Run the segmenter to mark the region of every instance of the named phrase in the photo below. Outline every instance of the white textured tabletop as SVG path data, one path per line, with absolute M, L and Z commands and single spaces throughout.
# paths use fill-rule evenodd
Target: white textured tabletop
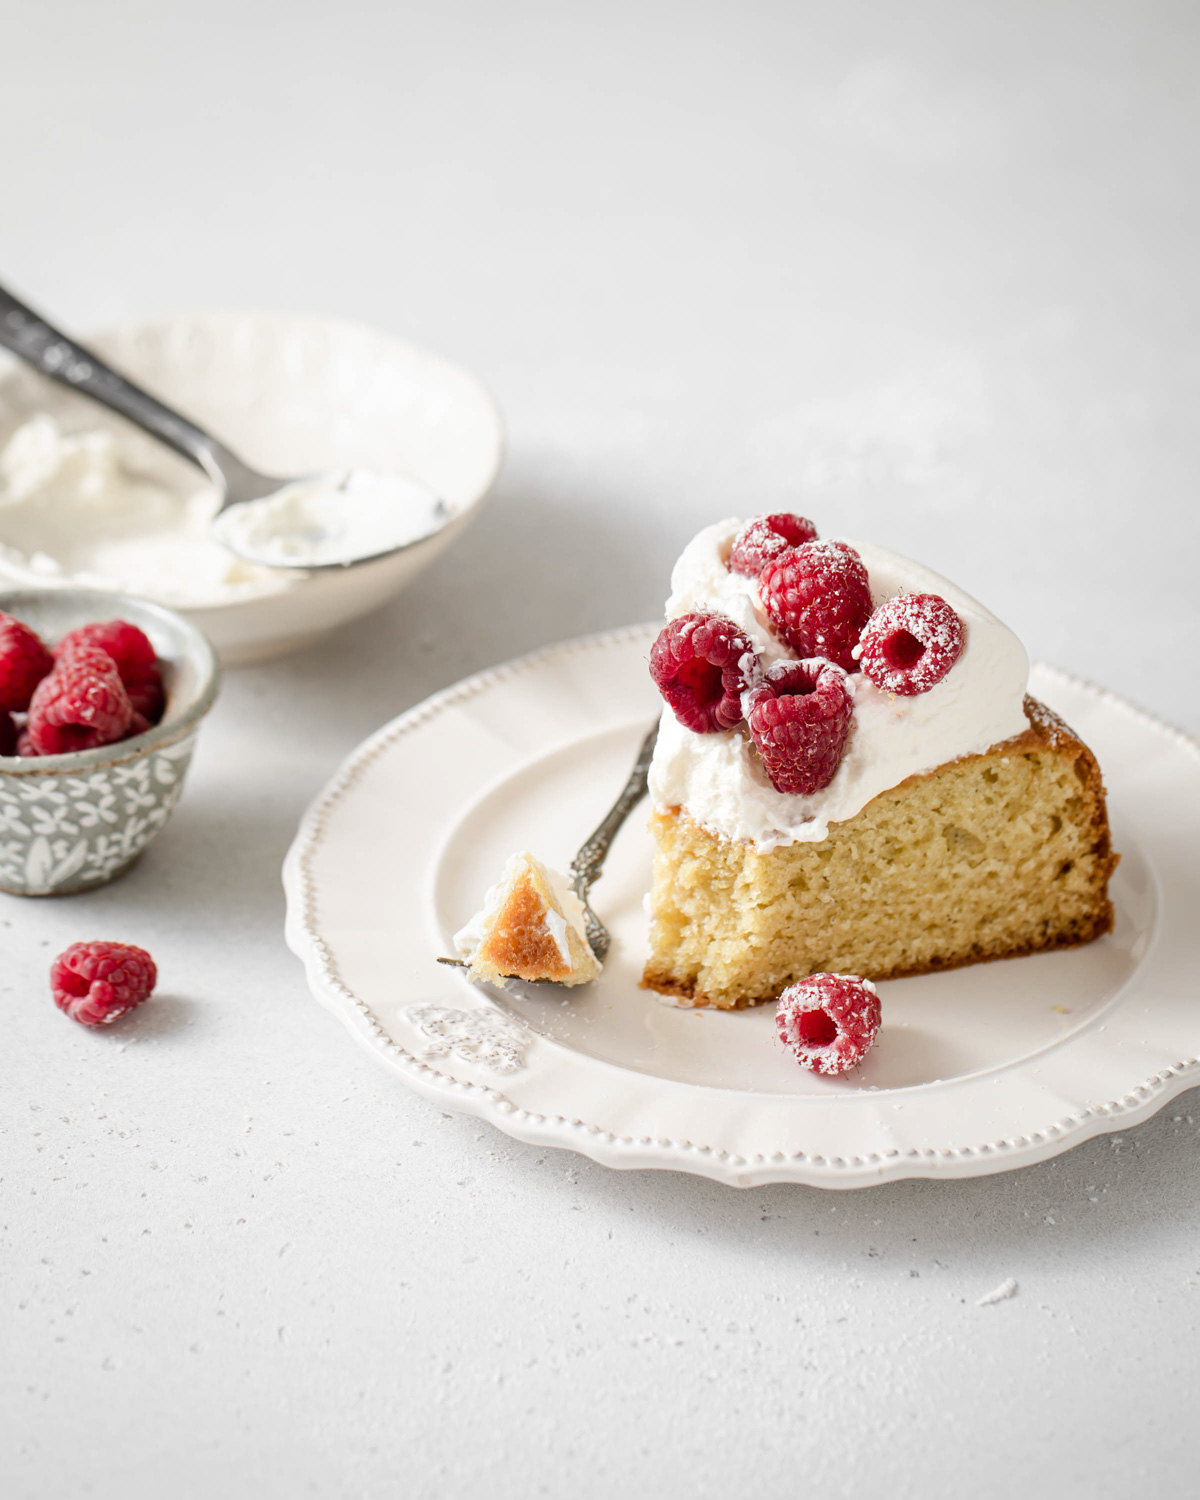
M 1169 3 L 880 4 L 398 4 L 215 0 L 202 7 L 54 0 L 12 8 L 5 21 L 3 279 L 72 326 L 185 305 L 277 306 L 366 320 L 439 350 L 481 374 L 506 412 L 511 450 L 499 487 L 477 526 L 398 603 L 305 655 L 229 677 L 175 820 L 130 877 L 90 896 L 39 903 L 0 896 L 4 1041 L 0 1075 L 0 1420 L 5 1496 L 191 1497 L 1007 1495 L 1191 1494 L 1200 1292 L 1200 1098 L 1193 1091 L 1146 1125 L 1084 1145 L 1046 1165 L 974 1182 L 902 1184 L 836 1196 L 798 1187 L 738 1192 L 677 1174 L 617 1174 L 431 1108 L 376 1066 L 311 999 L 282 935 L 281 861 L 305 804 L 363 734 L 459 675 L 560 637 L 657 614 L 674 554 L 695 528 L 723 514 L 785 507 L 923 558 L 985 600 L 1045 657 L 1200 732 L 1195 643 L 1200 315 L 1196 11 Z M 95 1036 L 55 1012 L 44 977 L 54 952 L 92 935 L 142 942 L 160 960 L 162 993 L 133 1023 Z M 980 1304 L 1010 1277 L 1017 1294 Z

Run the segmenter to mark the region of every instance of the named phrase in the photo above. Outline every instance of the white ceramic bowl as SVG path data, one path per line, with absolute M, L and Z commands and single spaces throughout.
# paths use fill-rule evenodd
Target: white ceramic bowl
M 395 596 L 471 522 L 497 475 L 503 452 L 502 424 L 493 400 L 475 378 L 445 360 L 376 330 L 329 319 L 264 312 L 216 311 L 123 321 L 84 340 L 121 369 L 215 433 L 252 465 L 266 472 L 290 475 L 348 466 L 411 474 L 442 496 L 454 515 L 445 530 L 390 558 L 355 568 L 306 575 L 281 592 L 196 607 L 174 607 L 203 631 L 227 666 L 262 661 L 300 648 Z M 74 428 L 116 421 L 82 398 L 33 374 L 6 356 L 0 356 L 0 444 L 38 409 L 52 410 Z M 0 581 L 29 586 L 31 578 L 0 561 Z M 56 586 L 43 576 L 37 586 Z

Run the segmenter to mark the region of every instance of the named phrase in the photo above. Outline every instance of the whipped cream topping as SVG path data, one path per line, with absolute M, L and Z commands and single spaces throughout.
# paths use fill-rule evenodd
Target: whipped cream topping
M 101 427 L 69 432 L 47 413 L 32 417 L 14 432 L 0 454 L 0 574 L 30 585 L 74 585 L 131 592 L 179 607 L 196 607 L 277 593 L 290 587 L 298 575 L 246 562 L 213 539 L 209 528 L 221 502 L 216 488 L 181 459 L 132 429 Z
M 1019 639 L 977 601 L 930 569 L 884 548 L 846 538 L 859 553 L 868 572 L 874 606 L 903 593 L 935 593 L 956 609 L 966 630 L 962 653 L 944 679 L 926 693 L 907 698 L 881 691 L 860 671 L 848 679 L 855 703 L 846 749 L 832 783 L 811 797 L 781 793 L 773 788 L 742 730 L 700 735 L 684 728 L 667 707 L 648 778 L 651 797 L 659 809 L 682 807 L 696 822 L 723 837 L 751 842 L 765 850 L 796 842 L 820 842 L 827 838 L 830 824 L 852 818 L 880 793 L 948 761 L 982 752 L 1028 728 L 1023 706 L 1029 670 L 1028 657 Z M 672 574 L 667 619 L 698 610 L 720 614 L 734 621 L 748 635 L 764 667 L 794 655 L 773 633 L 760 604 L 755 580 L 729 571 L 724 563 L 742 521 L 729 518 L 701 531 L 684 550 Z

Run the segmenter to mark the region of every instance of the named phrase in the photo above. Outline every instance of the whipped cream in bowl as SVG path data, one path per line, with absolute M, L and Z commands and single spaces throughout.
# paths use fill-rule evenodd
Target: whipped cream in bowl
M 330 485 L 295 487 L 228 511 L 231 547 L 212 531 L 221 500 L 216 487 L 182 458 L 74 392 L 44 379 L 0 352 L 0 584 L 57 588 L 85 587 L 136 594 L 179 610 L 211 639 L 225 665 L 265 660 L 310 644 L 329 631 L 380 606 L 409 584 L 475 517 L 498 471 L 504 444 L 499 416 L 488 394 L 469 373 L 390 335 L 334 320 L 273 313 L 208 312 L 124 322 L 86 340 L 105 360 L 221 438 L 262 473 L 337 476 Z M 432 531 L 437 496 L 444 505 L 445 524 Z M 396 476 L 412 479 L 368 484 L 364 476 Z
M 136 430 L 94 418 L 94 425 L 72 431 L 49 413 L 37 413 L 15 429 L 0 451 L 0 561 L 14 582 L 104 588 L 139 594 L 177 608 L 200 607 L 283 591 L 295 581 L 277 569 L 248 562 L 215 540 L 210 531 L 221 502 L 215 486 L 190 465 Z
M 1023 708 L 1030 662 L 1018 637 L 968 594 L 923 565 L 881 547 L 848 539 L 866 566 L 874 606 L 903 593 L 939 594 L 958 614 L 964 626 L 964 649 L 946 676 L 930 690 L 909 698 L 882 691 L 860 671 L 847 678 L 853 697 L 853 716 L 845 750 L 831 784 L 810 796 L 782 793 L 773 788 L 747 738 L 737 730 L 699 735 L 683 727 L 669 708 L 663 712 L 658 742 L 649 775 L 649 793 L 658 808 L 682 807 L 694 821 L 730 840 L 748 841 L 765 850 L 797 842 L 820 842 L 827 838 L 830 824 L 851 819 L 882 792 L 946 762 L 986 750 L 1023 732 L 1029 725 Z M 672 574 L 672 593 L 665 610 L 668 620 L 696 611 L 719 614 L 735 622 L 748 637 L 765 667 L 794 656 L 772 631 L 762 609 L 754 579 L 728 571 L 725 561 L 742 522 L 731 518 L 702 530 L 683 551 Z

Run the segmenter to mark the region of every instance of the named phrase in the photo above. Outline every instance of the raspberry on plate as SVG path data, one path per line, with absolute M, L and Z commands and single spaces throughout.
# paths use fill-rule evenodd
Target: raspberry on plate
M 119 741 L 127 735 L 133 720 L 133 709 L 113 659 L 100 648 L 80 644 L 60 654 L 52 672 L 39 683 L 30 702 L 27 730 L 38 755 L 56 755 L 91 749 Z
M 900 595 L 885 602 L 874 612 L 863 631 L 856 654 L 863 671 L 878 688 L 903 696 L 915 696 L 931 689 L 945 677 L 960 656 L 965 633 L 960 617 L 942 597 L 932 594 Z
M 759 590 L 764 607 L 777 634 L 801 657 L 823 657 L 850 673 L 857 669 L 851 653 L 871 613 L 872 602 L 866 571 L 857 552 L 844 542 L 813 542 L 785 552 L 767 562 L 759 578 Z
M 744 705 L 747 723 L 772 785 L 780 792 L 812 795 L 833 781 L 851 726 L 853 701 L 844 670 L 821 658 L 779 662 L 765 672 L 759 684 L 745 694 Z
M 660 692 L 683 726 L 699 734 L 729 730 L 742 720 L 741 696 L 757 672 L 757 659 L 751 642 L 735 623 L 719 615 L 693 612 L 670 621 L 657 638 L 650 652 L 650 673 Z
M 112 942 L 79 942 L 71 945 L 53 961 L 50 972 L 52 993 L 56 1005 L 74 1020 L 89 1026 L 109 1024 L 150 997 L 157 981 L 156 965 L 148 952 L 136 946 Z
M 752 518 L 739 531 L 732 546 L 727 565 L 731 572 L 756 578 L 767 562 L 785 551 L 816 539 L 817 533 L 815 525 L 805 517 L 790 513 L 773 513 Z
M 777 1003 L 776 1022 L 778 1035 L 803 1067 L 828 1075 L 837 1075 L 860 1063 L 874 1042 L 881 1022 L 881 1006 L 873 983 L 854 975 L 819 973 L 795 983 L 783 991 Z
M 27 709 L 36 686 L 53 669 L 53 657 L 36 633 L 15 617 L 0 611 L 0 712 L 19 712 Z
M 162 715 L 165 699 L 161 672 L 153 644 L 140 628 L 124 619 L 88 624 L 70 632 L 62 638 L 55 650 L 56 659 L 78 646 L 91 646 L 103 650 L 113 659 L 134 709 L 142 714 L 149 724 L 157 723 Z

